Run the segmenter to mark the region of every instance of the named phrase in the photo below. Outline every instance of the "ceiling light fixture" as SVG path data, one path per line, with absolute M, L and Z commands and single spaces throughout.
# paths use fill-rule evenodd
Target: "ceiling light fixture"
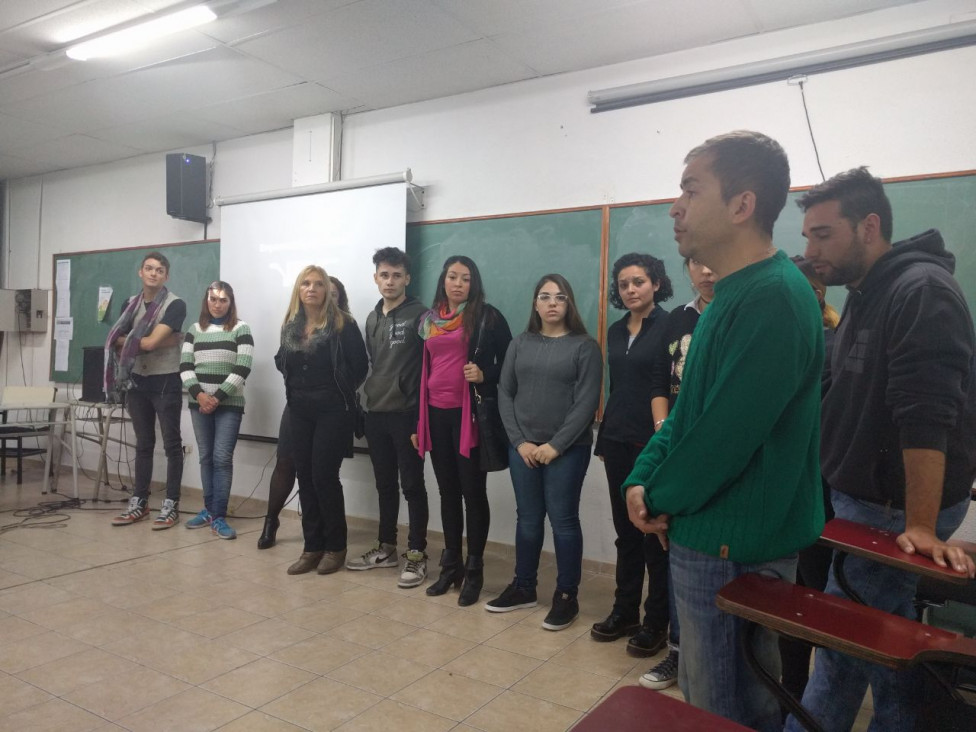
M 71 46 L 67 49 L 66 53 L 69 58 L 81 61 L 118 55 L 140 48 L 159 38 L 215 20 L 218 16 L 207 5 L 199 5 L 156 18 L 93 38 Z
M 651 81 L 589 92 L 588 99 L 594 113 L 671 100 L 788 79 L 797 75 L 810 75 L 963 47 L 976 44 L 976 20 L 916 30 L 881 38 L 871 39 L 845 45 Z

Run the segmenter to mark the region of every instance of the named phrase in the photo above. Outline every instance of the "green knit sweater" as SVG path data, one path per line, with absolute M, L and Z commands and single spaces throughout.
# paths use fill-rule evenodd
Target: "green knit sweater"
M 199 323 L 194 323 L 185 333 L 181 354 L 180 373 L 183 384 L 189 395 L 189 405 L 190 409 L 199 408 L 196 396 L 203 391 L 217 398 L 220 403 L 220 408 L 243 412 L 245 404 L 243 389 L 253 363 L 253 340 L 249 326 L 244 321 L 239 321 L 231 331 L 225 331 L 222 325 L 209 325 L 205 330 L 201 330 Z
M 669 538 L 678 545 L 706 554 L 745 563 L 761 562 L 783 557 L 813 543 L 822 531 L 824 520 L 819 464 L 820 380 L 824 354 L 821 318 L 818 303 L 808 282 L 782 251 L 772 257 L 731 274 L 716 283 L 714 299 L 699 321 L 688 357 L 680 395 L 668 420 L 643 450 L 624 486 L 643 485 L 650 515 L 671 514 Z

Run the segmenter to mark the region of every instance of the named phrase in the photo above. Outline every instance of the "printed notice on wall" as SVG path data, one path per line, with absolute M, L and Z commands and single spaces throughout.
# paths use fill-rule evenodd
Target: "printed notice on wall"
M 70 290 L 71 260 L 58 260 L 56 264 L 56 279 L 57 299 L 55 316 L 66 317 L 71 315 L 70 306 Z
M 98 322 L 104 321 L 109 307 L 113 292 L 113 288 L 110 286 L 100 286 L 98 292 L 98 303 L 96 316 Z
M 55 340 L 55 362 L 54 371 L 68 371 L 68 361 L 70 341 L 64 340 Z

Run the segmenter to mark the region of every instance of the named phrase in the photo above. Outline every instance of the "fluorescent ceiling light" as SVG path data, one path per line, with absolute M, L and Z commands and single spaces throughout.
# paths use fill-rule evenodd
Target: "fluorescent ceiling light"
M 76 60 L 85 60 L 122 54 L 140 48 L 157 39 L 176 32 L 189 29 L 214 20 L 217 16 L 207 5 L 198 5 L 178 12 L 157 18 L 94 38 L 69 47 L 66 52 L 67 56 Z
M 923 29 L 845 45 L 657 80 L 590 92 L 587 97 L 594 113 L 659 102 L 788 79 L 794 76 L 851 68 L 874 63 L 963 47 L 976 44 L 976 20 Z

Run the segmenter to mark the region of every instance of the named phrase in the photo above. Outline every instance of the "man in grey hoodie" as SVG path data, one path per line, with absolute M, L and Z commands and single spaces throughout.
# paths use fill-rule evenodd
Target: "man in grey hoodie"
M 410 437 L 416 430 L 423 344 L 418 332 L 418 319 L 428 308 L 418 300 L 405 294 L 410 280 L 410 260 L 404 252 L 394 247 L 378 249 L 373 258 L 375 266 L 374 280 L 382 297 L 365 321 L 366 343 L 371 363 L 371 371 L 364 385 L 367 407 L 366 432 L 379 500 L 379 530 L 376 545 L 362 555 L 346 562 L 347 570 L 360 570 L 398 566 L 397 531 L 400 486 L 407 502 L 409 521 L 408 548 L 398 585 L 403 588 L 416 587 L 423 583 L 427 574 L 426 536 L 429 512 L 424 476 L 423 460 L 411 444 Z

